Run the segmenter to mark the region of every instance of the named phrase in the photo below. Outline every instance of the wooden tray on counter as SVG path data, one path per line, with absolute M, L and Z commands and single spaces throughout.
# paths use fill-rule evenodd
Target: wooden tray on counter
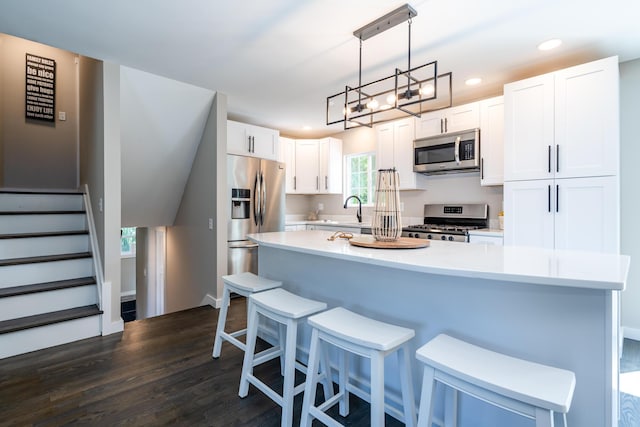
M 356 236 L 349 240 L 350 245 L 369 248 L 388 249 L 406 249 L 423 248 L 429 246 L 429 240 L 425 239 L 412 238 L 402 237 L 395 241 L 386 242 L 382 241 L 378 241 L 374 238 L 370 236 Z

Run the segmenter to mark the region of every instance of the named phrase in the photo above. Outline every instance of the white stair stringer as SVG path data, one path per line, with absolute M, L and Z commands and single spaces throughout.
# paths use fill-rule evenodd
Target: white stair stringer
M 45 192 L 0 190 L 0 359 L 78 340 L 101 335 L 103 326 L 98 283 L 93 258 L 95 236 L 91 235 L 88 218 L 85 208 L 85 195 L 77 191 Z
M 0 334 L 0 359 L 59 345 L 79 340 L 101 335 L 101 325 L 100 314 L 95 316 L 80 318 L 33 328 L 25 329 L 20 331 Z

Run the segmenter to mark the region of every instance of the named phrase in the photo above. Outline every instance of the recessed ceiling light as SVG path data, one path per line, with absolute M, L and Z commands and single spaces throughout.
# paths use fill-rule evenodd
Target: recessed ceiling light
M 473 78 L 470 78 L 465 81 L 465 84 L 469 86 L 477 85 L 481 83 L 482 81 L 482 79 L 477 77 Z
M 312 126 L 303 126 L 303 127 L 302 129 L 306 131 L 313 129 L 310 127 Z
M 539 50 L 544 51 L 553 49 L 561 45 L 562 41 L 559 39 L 551 39 L 546 41 L 539 44 L 538 47 Z

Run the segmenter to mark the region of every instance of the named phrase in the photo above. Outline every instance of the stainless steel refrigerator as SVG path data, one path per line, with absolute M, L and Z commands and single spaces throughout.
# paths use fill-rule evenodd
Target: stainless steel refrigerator
M 260 232 L 283 231 L 285 220 L 285 164 L 263 159 L 233 155 L 228 155 L 227 166 L 227 185 L 229 201 L 228 236 L 228 275 L 248 271 L 258 274 L 258 257 L 257 244 L 247 240 L 247 234 Z

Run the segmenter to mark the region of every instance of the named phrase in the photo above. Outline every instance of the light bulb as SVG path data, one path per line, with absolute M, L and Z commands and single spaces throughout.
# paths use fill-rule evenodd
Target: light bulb
M 373 99 L 367 103 L 367 108 L 374 110 L 378 108 L 379 104 L 379 102 L 375 99 Z
M 429 84 L 428 85 L 422 86 L 419 91 L 421 95 L 429 95 L 434 93 L 434 89 L 433 85 Z
M 396 98 L 394 94 L 391 94 L 386 97 L 387 104 L 395 104 Z

